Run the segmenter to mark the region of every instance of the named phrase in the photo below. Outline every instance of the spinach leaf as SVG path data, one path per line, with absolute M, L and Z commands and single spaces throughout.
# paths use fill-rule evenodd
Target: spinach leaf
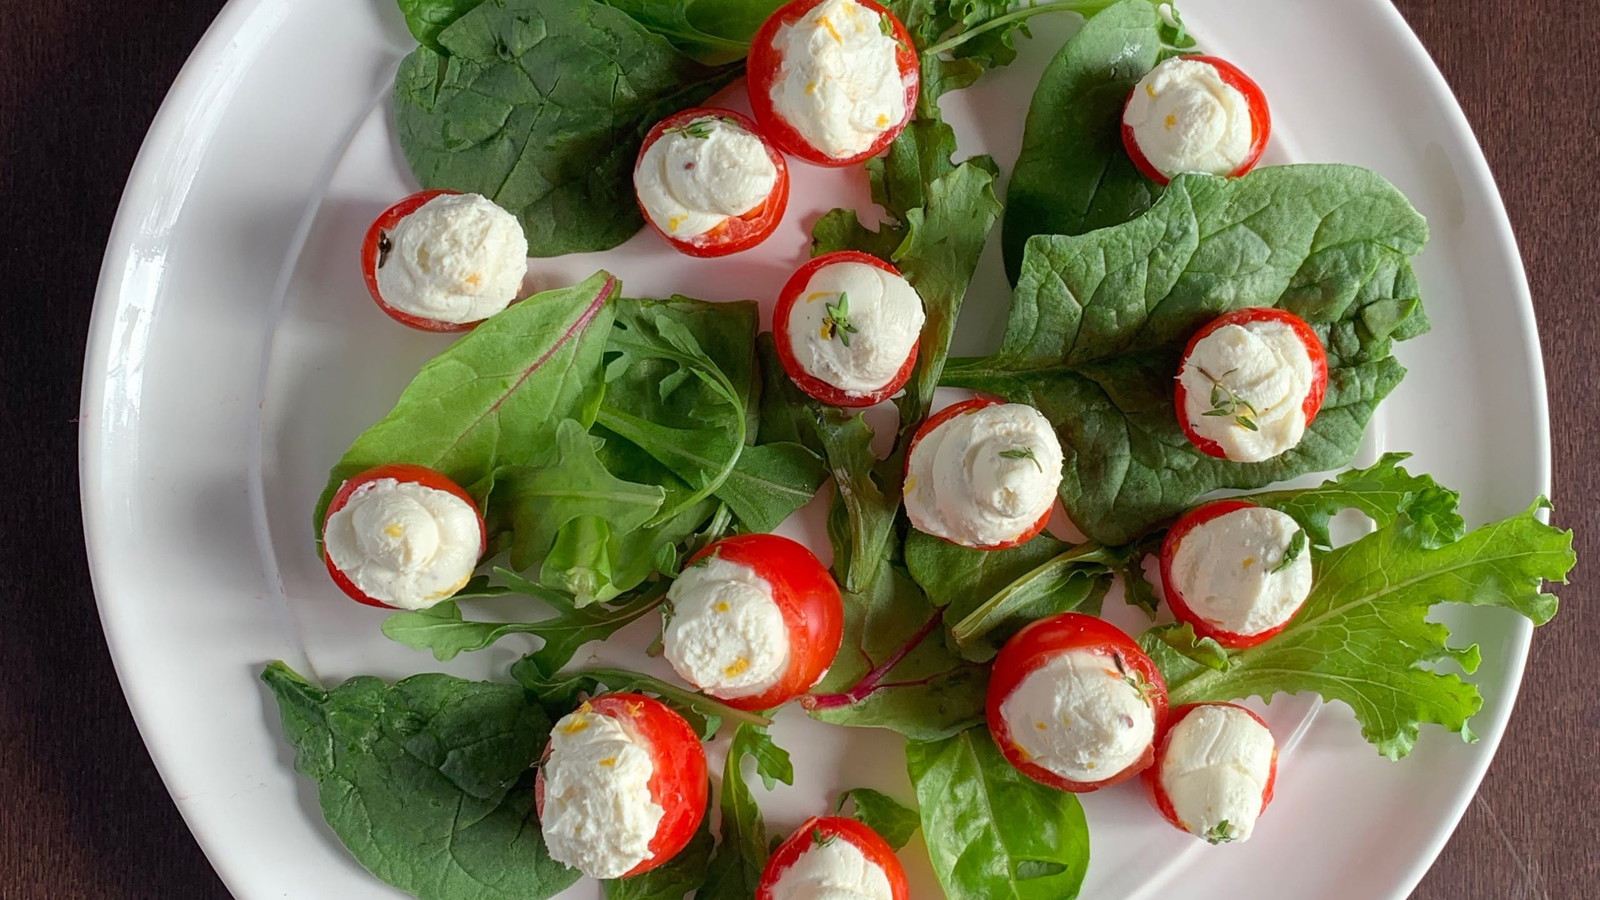
M 1374 408 L 1402 378 L 1405 369 L 1389 355 L 1393 344 L 1427 329 L 1409 260 L 1426 240 L 1426 224 L 1396 189 L 1374 173 L 1350 166 L 1306 165 L 1260 169 L 1240 179 L 1181 175 L 1148 213 L 1128 223 L 1078 236 L 1035 236 L 1030 241 L 1001 348 L 991 357 L 950 361 L 944 383 L 993 393 L 1038 407 L 1056 426 L 1067 459 L 1061 493 L 1067 510 L 1084 534 L 1106 545 L 1123 544 L 1218 487 L 1248 488 L 1346 464 L 1355 452 Z M 1183 437 L 1172 402 L 1172 385 L 1183 343 L 1195 329 L 1222 312 L 1246 306 L 1281 306 L 1311 322 L 1328 349 L 1329 383 L 1324 407 L 1298 447 L 1268 462 L 1243 464 L 1207 457 Z
M 397 0 L 408 28 L 422 45 L 439 54 L 446 55 L 448 51 L 438 42 L 438 35 L 452 23 L 479 5 L 484 0 Z
M 710 828 L 710 815 L 705 815 L 690 841 L 682 851 L 665 864 L 641 874 L 623 878 L 601 881 L 606 900 L 683 900 L 688 893 L 699 889 L 705 881 L 714 843 Z M 708 797 L 707 809 L 711 805 Z
M 516 685 L 473 682 L 438 674 L 419 675 L 388 685 L 373 677 L 357 677 L 332 690 L 319 689 L 278 661 L 267 667 L 261 676 L 278 701 L 286 736 L 296 749 L 295 769 L 316 781 L 323 815 L 350 853 L 381 880 L 424 900 L 538 900 L 558 894 L 577 880 L 579 873 L 550 859 L 535 815 L 532 768 L 547 740 L 550 723 L 544 711 Z
M 1226 666 L 1206 665 L 1173 648 L 1161 633 L 1140 638 L 1165 675 L 1173 705 L 1310 691 L 1351 706 L 1365 736 L 1387 758 L 1400 758 L 1412 751 L 1422 723 L 1436 723 L 1472 741 L 1468 721 L 1483 704 L 1477 687 L 1455 675 L 1436 671 L 1432 665 L 1450 659 L 1470 675 L 1481 661 L 1478 646 L 1451 647 L 1448 627 L 1428 619 L 1438 603 L 1504 607 L 1542 625 L 1556 613 L 1557 597 L 1540 590 L 1546 580 L 1564 582 L 1575 561 L 1571 534 L 1540 522 L 1537 515 L 1549 505 L 1541 499 L 1519 515 L 1481 527 L 1442 545 L 1435 522 L 1416 523 L 1403 515 L 1356 541 L 1331 550 L 1313 552 L 1313 591 L 1285 631 L 1257 647 L 1228 654 Z
M 708 867 L 705 885 L 696 895 L 696 900 L 749 900 L 755 896 L 762 871 L 770 854 L 765 820 L 743 775 L 743 761 L 747 757 L 753 758 L 756 772 L 770 791 L 778 781 L 792 785 L 794 774 L 788 753 L 776 745 L 764 729 L 742 724 L 735 732 L 728 751 L 722 783 L 721 807 L 721 839 Z
M 606 667 L 593 667 L 553 675 L 545 666 L 549 661 L 530 654 L 512 665 L 511 674 L 516 681 L 539 698 L 552 717 L 558 717 L 578 706 L 584 699 L 610 692 L 635 692 L 649 695 L 672 707 L 683 716 L 705 741 L 714 737 L 725 720 L 760 728 L 770 725 L 770 719 L 757 713 L 736 710 L 707 696 L 641 673 Z
M 422 186 L 481 193 L 517 216 L 527 235 L 531 255 L 539 257 L 608 249 L 631 237 L 643 224 L 633 193 L 631 171 L 646 131 L 664 116 L 699 103 L 737 76 L 738 67 L 709 68 L 691 60 L 622 12 L 592 0 L 486 0 L 434 36 L 443 53 L 423 45 L 406 58 L 397 74 L 394 114 L 401 149 Z
M 482 499 L 495 472 L 503 466 L 528 465 L 541 458 L 563 419 L 590 417 L 600 382 L 601 353 L 610 328 L 619 281 L 602 271 L 576 286 L 536 294 L 491 317 L 424 366 L 385 418 L 361 434 L 333 469 L 315 513 L 314 526 L 319 540 L 328 502 L 346 479 L 372 466 L 391 463 L 412 463 L 436 468 Z
M 1008 278 L 1016 284 L 1027 240 L 1036 234 L 1078 234 L 1129 221 L 1146 211 L 1160 194 L 1161 188 L 1136 170 L 1121 143 L 1122 110 L 1136 82 L 1175 49 L 1167 41 L 1177 39 L 1152 2 L 1126 0 L 1091 18 L 1061 49 L 1043 73 L 1029 109 L 1021 149 L 1008 186 L 1002 242 Z
M 838 805 L 841 810 L 848 801 L 854 804 L 853 817 L 871 828 L 896 850 L 903 849 L 920 826 L 918 813 L 885 794 L 869 788 L 856 788 L 842 792 Z
M 985 728 L 977 727 L 938 742 L 908 742 L 907 764 L 921 811 L 921 824 L 935 870 L 949 900 L 1068 900 L 1078 895 L 1089 861 L 1089 836 L 1083 811 L 1075 795 L 1045 787 L 1023 776 L 1002 757 Z
M 763 443 L 798 443 L 821 457 L 824 450 L 816 432 L 814 408 L 808 397 L 795 386 L 784 371 L 778 358 L 772 333 L 764 332 L 757 337 L 757 347 L 761 386 L 758 410 L 759 436 Z
M 827 475 L 827 470 L 818 455 L 799 443 L 780 442 L 763 444 L 745 448 L 728 478 L 716 493 L 730 508 L 747 531 L 758 533 L 773 531 L 788 517 L 815 497 Z

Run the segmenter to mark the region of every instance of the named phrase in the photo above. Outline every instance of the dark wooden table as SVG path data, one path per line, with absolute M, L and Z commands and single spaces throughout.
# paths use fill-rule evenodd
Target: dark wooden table
M 0 328 L 0 469 L 8 478 L 0 509 L 0 601 L 6 603 L 0 632 L 0 898 L 194 898 L 227 896 L 166 795 L 128 714 L 103 642 L 86 568 L 77 502 L 76 417 L 82 352 L 101 254 L 124 182 L 150 120 L 190 50 L 222 4 L 221 0 L 168 0 L 112 3 L 105 0 L 0 0 L 6 35 L 0 54 L 0 272 L 7 314 Z M 1397 0 L 1461 98 L 1499 180 L 1529 270 L 1550 381 L 1558 521 L 1576 529 L 1580 560 L 1600 559 L 1594 512 L 1600 474 L 1600 191 L 1593 185 L 1600 138 L 1600 1 L 1526 0 L 1517 3 Z M 1548 900 L 1589 896 L 1600 874 L 1600 699 L 1600 617 L 1586 567 L 1580 567 L 1557 626 L 1540 632 L 1510 731 L 1477 799 L 1416 898 Z

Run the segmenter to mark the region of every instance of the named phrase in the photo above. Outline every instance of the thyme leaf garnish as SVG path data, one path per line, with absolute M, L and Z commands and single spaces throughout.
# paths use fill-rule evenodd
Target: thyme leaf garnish
M 841 292 L 837 304 L 825 304 L 826 315 L 822 327 L 823 338 L 830 339 L 837 337 L 847 349 L 850 345 L 850 335 L 857 333 L 860 329 L 849 321 L 850 310 L 847 292 Z

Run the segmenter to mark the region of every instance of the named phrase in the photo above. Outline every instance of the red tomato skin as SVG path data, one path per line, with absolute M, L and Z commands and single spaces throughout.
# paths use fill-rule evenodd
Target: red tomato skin
M 1166 600 L 1176 619 L 1191 625 L 1199 638 L 1213 638 L 1224 647 L 1231 649 L 1245 649 L 1256 646 L 1279 634 L 1290 624 L 1298 613 L 1298 606 L 1282 624 L 1252 635 L 1227 631 L 1208 623 L 1196 613 L 1177 588 L 1172 573 L 1173 561 L 1181 541 L 1196 527 L 1226 514 L 1257 505 L 1243 500 L 1229 499 L 1206 503 L 1184 514 L 1168 531 L 1163 541 L 1159 556 L 1160 571 Z
M 906 461 L 902 474 L 903 480 L 910 475 L 911 455 L 920 441 L 939 427 L 961 415 L 990 406 L 1003 404 L 1001 400 L 984 397 L 975 397 L 968 400 L 953 404 L 930 417 L 921 424 L 913 435 L 906 454 Z M 974 546 L 962 544 L 934 534 L 939 539 L 951 544 L 986 551 L 1009 549 L 1026 543 L 1044 531 L 1052 515 L 1053 509 L 1046 511 L 1035 524 L 1015 538 L 994 544 Z
M 914 115 L 919 95 L 920 65 L 913 41 L 901 21 L 886 8 L 873 0 L 856 0 L 860 5 L 877 13 L 889 21 L 899 48 L 896 54 L 896 63 L 904 85 L 905 114 L 900 122 L 880 135 L 865 151 L 842 159 L 832 157 L 810 144 L 776 109 L 771 97 L 772 89 L 777 82 L 782 60 L 774 41 L 782 25 L 795 22 L 820 4 L 823 0 L 794 0 L 775 11 L 754 35 L 747 60 L 747 85 L 752 109 L 764 135 L 782 151 L 809 163 L 827 167 L 841 167 L 854 165 L 879 154 L 899 136 Z
M 704 748 L 694 730 L 680 714 L 659 701 L 637 693 L 611 693 L 594 698 L 586 703 L 592 711 L 618 720 L 632 736 L 646 747 L 652 758 L 653 772 L 648 785 L 652 800 L 663 808 L 664 814 L 648 847 L 650 855 L 621 877 L 626 878 L 652 870 L 673 858 L 688 844 L 705 814 L 708 794 L 708 772 Z M 534 786 L 536 813 L 543 819 L 545 800 L 544 764 L 550 757 L 550 748 L 548 744 L 541 758 Z
M 820 834 L 823 840 L 842 839 L 855 846 L 868 861 L 882 869 L 890 884 L 893 900 L 909 900 L 909 888 L 906 874 L 892 847 L 872 829 L 854 819 L 836 816 L 827 816 L 808 819 L 774 851 L 761 875 L 756 894 L 756 900 L 773 900 L 773 889 L 784 871 L 793 866 L 813 844 L 815 834 Z
M 854 396 L 823 380 L 808 373 L 798 361 L 790 328 L 792 312 L 813 276 L 828 265 L 851 262 L 869 265 L 898 276 L 902 274 L 894 266 L 872 255 L 858 251 L 848 250 L 829 253 L 811 259 L 796 270 L 783 287 L 774 314 L 773 332 L 779 361 L 791 381 L 805 393 L 820 402 L 837 407 L 854 408 L 871 406 L 889 398 L 902 389 L 912 374 L 918 357 L 920 342 L 914 343 L 905 361 L 892 379 L 878 390 L 866 395 Z
M 432 189 L 414 193 L 385 210 L 370 226 L 361 247 L 361 266 L 369 293 L 380 309 L 396 321 L 414 329 L 431 332 L 447 333 L 468 331 L 480 323 L 451 323 L 414 315 L 391 306 L 382 298 L 377 279 L 377 265 L 379 257 L 379 244 L 383 233 L 391 231 L 407 216 L 415 212 L 427 202 L 439 196 L 460 194 L 454 190 Z
M 842 643 L 844 615 L 841 593 L 830 573 L 808 548 L 790 539 L 772 534 L 746 534 L 726 538 L 704 548 L 689 559 L 690 564 L 711 555 L 749 567 L 772 585 L 774 600 L 783 616 L 791 647 L 789 667 L 776 684 L 765 692 L 747 697 L 719 699 L 723 704 L 747 711 L 772 709 L 805 693 L 819 681 L 832 664 Z
M 1182 825 L 1169 795 L 1160 782 L 1160 774 L 1168 749 L 1173 731 L 1180 722 L 1195 710 L 1206 706 L 1231 707 L 1242 711 L 1267 729 L 1266 723 L 1254 712 L 1238 704 L 1217 702 L 1187 704 L 1171 711 L 1165 732 L 1158 737 L 1154 764 L 1143 773 L 1142 778 L 1153 804 L 1168 822 L 1185 833 L 1191 833 Z M 1273 798 L 1277 771 L 1278 751 L 1275 743 L 1268 777 L 1263 794 L 1261 809 L 1263 814 Z
M 1235 65 L 1218 57 L 1203 55 L 1188 55 L 1181 58 L 1209 64 L 1214 68 L 1223 82 L 1236 89 L 1246 98 L 1251 118 L 1252 141 L 1244 158 L 1228 177 L 1242 177 L 1255 168 L 1264 152 L 1271 134 L 1271 113 L 1265 94 L 1258 84 Z M 1148 159 L 1138 144 L 1133 128 L 1127 124 L 1124 116 L 1121 125 L 1121 133 L 1124 146 L 1135 166 L 1146 177 L 1163 186 L 1170 182 L 1170 178 L 1155 167 Z
M 368 469 L 344 481 L 331 500 L 323 521 L 324 531 L 333 514 L 344 508 L 355 491 L 371 482 L 384 479 L 392 479 L 450 493 L 469 504 L 476 514 L 480 533 L 480 558 L 487 548 L 486 525 L 479 506 L 468 493 L 452 480 L 440 472 L 424 466 L 408 464 L 387 464 Z M 336 585 L 350 598 L 365 605 L 388 609 L 396 608 L 366 594 L 337 567 L 325 549 L 319 548 L 327 569 Z
M 1087 783 L 1069 780 L 1025 759 L 1011 738 L 1009 726 L 1001 712 L 1002 704 L 1027 676 L 1064 651 L 1089 650 L 1111 657 L 1120 654 L 1124 668 L 1140 674 L 1152 687 L 1149 697 L 1155 724 L 1154 734 L 1159 739 L 1164 729 L 1168 705 L 1166 685 L 1158 669 L 1132 638 L 1103 619 L 1079 613 L 1064 613 L 1031 623 L 1009 640 L 997 655 L 986 699 L 986 716 L 989 730 L 1002 754 L 1018 770 L 1039 783 L 1073 793 L 1091 792 L 1126 780 L 1148 768 L 1155 759 L 1155 740 L 1134 763 L 1104 779 Z
M 790 187 L 789 173 L 785 158 L 750 118 L 733 110 L 709 107 L 698 107 L 682 111 L 659 122 L 647 133 L 635 165 L 636 173 L 646 152 L 669 129 L 685 125 L 696 119 L 711 116 L 732 119 L 742 128 L 760 139 L 767 154 L 777 170 L 777 179 L 772 190 L 760 206 L 743 215 L 731 218 L 706 233 L 690 239 L 676 238 L 663 231 L 651 218 L 636 190 L 636 200 L 647 225 L 682 254 L 698 258 L 720 257 L 749 249 L 763 242 L 775 231 L 782 219 L 788 202 Z
M 1312 383 L 1302 406 L 1308 428 L 1315 419 L 1325 399 L 1328 376 L 1326 351 L 1319 337 L 1306 321 L 1289 311 L 1268 307 L 1247 307 L 1228 312 L 1212 320 L 1196 332 L 1187 343 L 1179 364 L 1180 373 L 1199 342 L 1220 328 L 1229 325 L 1243 325 L 1255 322 L 1279 322 L 1289 326 L 1304 345 L 1313 369 Z M 1196 448 L 1210 456 L 1226 459 L 1225 451 L 1217 442 L 1199 435 L 1189 422 L 1186 410 L 1187 392 L 1180 379 L 1175 377 L 1174 404 L 1180 427 L 1185 435 Z

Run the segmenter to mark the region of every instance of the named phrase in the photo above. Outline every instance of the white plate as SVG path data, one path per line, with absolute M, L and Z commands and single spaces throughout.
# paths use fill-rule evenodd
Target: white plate
M 347 856 L 319 818 L 313 787 L 293 773 L 273 704 L 256 679 L 263 664 L 278 657 L 328 684 L 359 672 L 396 677 L 441 666 L 380 636 L 381 614 L 340 599 L 310 550 L 309 514 L 328 467 L 356 433 L 383 413 L 419 364 L 449 341 L 394 326 L 368 300 L 356 267 L 357 244 L 374 214 L 412 188 L 383 113 L 395 63 L 412 45 L 391 0 L 232 0 L 196 50 L 155 121 L 129 183 L 104 261 L 86 363 L 81 441 L 84 518 L 101 615 L 129 703 L 172 795 L 218 872 L 239 897 L 395 897 Z M 1414 465 L 1463 490 L 1469 522 L 1512 514 L 1549 487 L 1547 411 L 1539 351 L 1522 267 L 1494 184 L 1458 106 L 1417 40 L 1385 0 L 1322 0 L 1267 4 L 1189 0 L 1186 15 L 1208 49 L 1234 59 L 1261 81 L 1275 106 L 1275 160 L 1341 161 L 1371 166 L 1398 184 L 1431 221 L 1434 239 L 1418 266 L 1434 332 L 1399 349 L 1412 374 L 1378 413 L 1364 456 L 1389 448 L 1415 452 Z M 1185 897 L 1403 897 L 1418 881 L 1461 815 L 1501 738 L 1528 650 L 1529 625 L 1504 610 L 1446 614 L 1461 640 L 1482 643 L 1485 708 L 1472 724 L 1483 740 L 1472 747 L 1430 728 L 1411 759 L 1392 765 L 1361 740 L 1347 708 L 1281 700 L 1269 712 L 1281 740 L 1299 740 L 1284 762 L 1274 806 L 1250 844 L 1211 850 L 1164 825 L 1132 786 L 1087 797 L 1094 857 L 1084 897 L 1155 897 L 1179 885 Z M 613 253 L 537 263 L 539 286 L 572 282 L 604 264 L 636 296 L 677 290 L 709 299 L 770 298 L 803 254 L 805 227 L 818 211 L 844 202 L 867 206 L 862 174 L 797 166 L 790 214 L 772 242 L 734 261 L 689 261 L 646 233 Z M 791 828 L 837 788 L 871 782 L 909 800 L 897 739 L 886 732 L 830 729 L 786 711 L 774 733 L 797 753 L 798 786 L 766 802 L 771 827 Z M 1040 18 L 1016 65 L 945 101 L 964 151 L 1014 161 L 1023 110 L 1045 62 L 1072 28 L 1068 16 Z M 998 337 L 1005 294 L 992 247 L 957 338 L 957 351 L 980 351 Z M 522 646 L 510 641 L 442 668 L 479 677 L 502 670 Z M 604 654 L 634 662 L 652 624 L 647 617 Z M 937 896 L 921 849 L 907 851 L 918 896 Z M 585 881 L 563 897 L 598 898 L 598 887 Z

